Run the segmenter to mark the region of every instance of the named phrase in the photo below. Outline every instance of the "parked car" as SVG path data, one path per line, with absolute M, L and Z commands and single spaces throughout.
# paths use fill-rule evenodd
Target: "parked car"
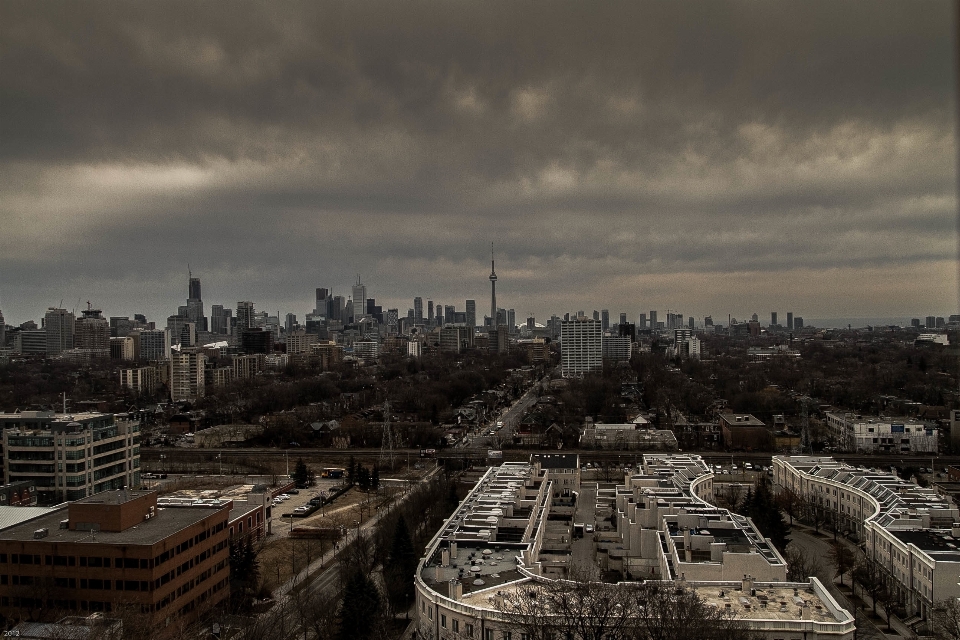
M 300 493 L 300 491 L 299 490 L 294 488 L 287 491 L 287 494 L 292 495 L 296 495 Z
M 594 525 L 592 524 L 586 524 L 584 529 L 586 533 L 593 533 L 594 531 Z

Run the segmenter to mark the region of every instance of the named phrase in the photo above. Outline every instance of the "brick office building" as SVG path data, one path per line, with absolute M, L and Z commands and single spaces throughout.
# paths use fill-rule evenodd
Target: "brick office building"
M 211 500 L 198 505 L 157 507 L 157 493 L 119 490 L 89 497 L 0 531 L 0 612 L 8 621 L 27 620 L 59 612 L 117 611 L 120 606 L 136 606 L 162 627 L 178 616 L 192 618 L 229 597 L 228 517 L 232 502 Z

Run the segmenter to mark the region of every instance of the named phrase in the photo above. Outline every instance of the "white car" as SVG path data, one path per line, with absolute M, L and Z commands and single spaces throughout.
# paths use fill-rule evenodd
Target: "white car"
M 586 524 L 585 527 L 585 532 L 588 533 L 593 533 L 594 531 L 594 525 L 592 524 Z

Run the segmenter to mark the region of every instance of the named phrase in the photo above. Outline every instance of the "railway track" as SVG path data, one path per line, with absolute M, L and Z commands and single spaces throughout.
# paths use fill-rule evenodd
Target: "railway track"
M 148 470 L 179 465 L 198 466 L 222 465 L 243 466 L 253 468 L 283 464 L 290 460 L 291 467 L 301 457 L 308 463 L 330 467 L 345 466 L 351 458 L 369 464 L 379 461 L 381 453 L 380 448 L 332 449 L 307 448 L 277 449 L 273 448 L 207 449 L 169 448 L 141 448 L 141 461 Z M 908 456 L 847 454 L 834 453 L 833 458 L 852 464 L 872 467 L 909 466 L 941 468 L 952 465 L 960 465 L 960 456 L 954 455 L 929 456 L 913 455 Z M 705 462 L 712 465 L 741 464 L 746 462 L 768 466 L 775 453 L 765 452 L 747 452 L 687 451 L 682 453 L 702 456 Z M 635 464 L 643 458 L 644 451 L 594 450 L 566 450 L 562 452 L 580 454 L 581 463 Z M 488 448 L 450 448 L 437 450 L 436 457 L 441 463 L 456 461 L 462 463 L 486 463 Z M 503 460 L 511 462 L 527 461 L 532 453 L 556 453 L 556 450 L 531 449 L 503 449 Z M 395 449 L 394 458 L 398 467 L 421 462 L 420 449 Z

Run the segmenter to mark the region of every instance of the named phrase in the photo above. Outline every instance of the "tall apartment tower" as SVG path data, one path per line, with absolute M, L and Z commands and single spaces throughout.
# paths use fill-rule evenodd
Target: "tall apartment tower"
M 109 321 L 103 317 L 99 309 L 90 308 L 88 302 L 88 308 L 82 311 L 82 317 L 75 320 L 74 337 L 74 348 L 81 349 L 88 355 L 92 357 L 105 358 L 110 358 L 110 330 Z
M 638 317 L 637 325 L 637 329 L 647 329 L 647 314 L 641 312 Z
M 493 246 L 491 242 L 491 273 L 489 277 L 491 284 L 491 313 L 490 315 L 492 326 L 497 327 L 497 313 L 496 290 L 496 284 L 497 278 L 494 267 Z
M 256 327 L 255 326 L 254 313 L 254 303 L 251 301 L 239 301 L 237 304 L 237 324 L 236 322 L 237 333 L 239 334 L 244 330 Z
M 424 319 L 423 310 L 423 298 L 418 296 L 414 298 L 414 317 L 415 323 L 419 324 L 423 324 Z M 432 301 L 431 303 L 430 315 L 432 316 Z
M 175 402 L 183 400 L 193 400 L 204 395 L 205 391 L 205 368 L 206 358 L 201 350 L 194 348 L 183 348 L 178 352 L 172 353 L 170 363 L 170 383 L 171 400 Z
M 466 300 L 466 325 L 471 328 L 476 328 L 476 300 Z
M 354 322 L 359 322 L 365 314 L 366 310 L 366 300 L 367 294 L 365 285 L 361 284 L 360 277 L 358 274 L 357 284 L 353 285 L 352 290 L 353 314 Z
M 787 329 L 791 331 L 794 329 L 794 323 L 793 312 L 787 312 L 786 320 L 787 324 Z
M 602 330 L 600 321 L 578 317 L 577 319 L 562 322 L 560 326 L 561 372 L 564 377 L 578 377 L 588 372 L 602 369 Z
M 2 311 L 0 311 L 0 348 L 3 348 L 5 344 L 5 321 L 2 314 Z
M 610 317 L 609 310 L 603 309 L 601 312 L 601 329 L 606 330 L 610 328 Z
M 429 325 L 433 325 L 435 321 L 434 303 L 431 299 L 428 302 L 428 307 L 427 316 L 426 320 Z
M 75 319 L 74 314 L 64 309 L 50 307 L 44 315 L 44 328 L 46 335 L 46 355 L 57 355 L 74 347 L 74 339 Z
M 650 310 L 650 329 L 656 331 L 658 322 L 657 317 L 657 310 Z
M 776 311 L 772 311 L 771 314 L 771 319 L 770 326 L 775 327 L 778 325 L 778 319 L 777 315 L 778 315 Z

